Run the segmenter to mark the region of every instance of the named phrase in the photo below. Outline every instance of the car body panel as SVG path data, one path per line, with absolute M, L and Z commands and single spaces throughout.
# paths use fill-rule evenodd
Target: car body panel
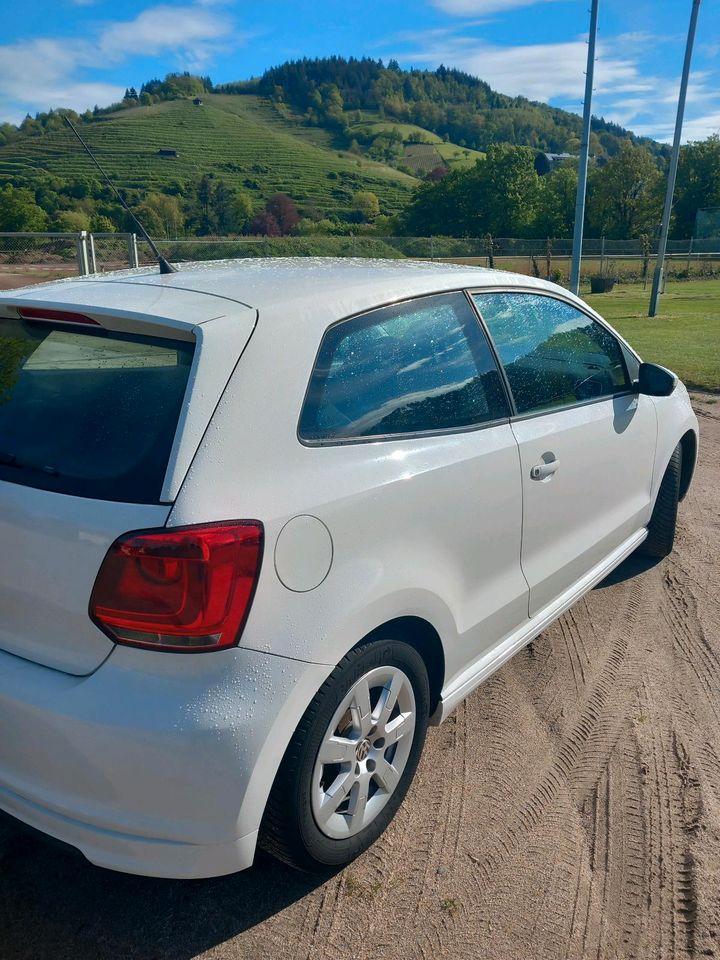
M 112 541 L 131 530 L 163 526 L 182 482 L 224 388 L 254 328 L 258 314 L 244 305 L 204 294 L 189 295 L 173 290 L 98 282 L 93 283 L 69 282 L 52 286 L 53 298 L 40 288 L 0 296 L 0 315 L 11 316 L 22 306 L 60 308 L 67 306 L 96 320 L 105 329 L 195 341 L 195 351 L 162 490 L 160 505 L 130 504 L 70 496 L 0 480 L 0 648 L 77 676 L 90 673 L 100 665 L 114 645 L 88 617 L 89 598 L 100 564 Z
M 636 531 L 647 525 L 651 510 L 651 481 L 656 442 L 656 413 L 651 398 L 626 394 L 514 421 L 513 430 L 519 444 L 523 487 L 523 527 L 522 568 L 530 588 L 529 613 L 531 617 L 571 586 Z M 542 480 L 532 479 L 532 467 L 555 458 L 559 464 L 555 473 Z
M 94 864 L 155 876 L 209 876 L 250 866 L 254 845 L 237 841 L 256 832 L 276 768 L 304 709 L 331 669 L 234 648 L 211 656 L 180 656 L 118 647 L 94 675 L 79 679 L 0 651 L 0 728 L 14 732 L 0 739 L 0 806 L 29 824 L 77 846 Z
M 396 301 L 451 290 L 528 290 L 562 298 L 597 317 L 581 300 L 545 281 L 477 268 L 409 262 L 299 259 L 186 265 L 170 276 L 145 269 L 0 294 L 0 314 L 22 302 L 81 309 L 130 329 L 157 333 L 158 326 L 196 341 L 198 364 L 166 478 L 163 505 L 133 506 L 50 501 L 57 494 L 0 484 L 0 523 L 6 523 L 21 566 L 1 573 L 18 593 L 45 550 L 53 557 L 46 613 L 39 613 L 35 633 L 47 632 L 53 603 L 60 632 L 94 630 L 86 661 L 67 661 L 59 647 L 34 653 L 57 670 L 0 651 L 0 725 L 19 734 L 0 741 L 0 808 L 82 850 L 93 863 L 131 872 L 178 877 L 214 876 L 249 866 L 268 794 L 287 745 L 307 707 L 341 658 L 365 636 L 398 617 L 422 618 L 437 632 L 445 660 L 434 722 L 440 722 L 474 688 L 579 598 L 642 542 L 665 467 L 680 437 L 698 427 L 683 385 L 669 398 L 626 396 L 576 406 L 547 416 L 514 418 L 474 429 L 342 444 L 305 446 L 296 435 L 303 400 L 324 330 L 341 319 Z M 113 645 L 89 620 L 80 627 L 94 569 L 115 533 L 165 523 L 171 526 L 248 518 L 264 522 L 265 554 L 254 602 L 238 647 L 191 657 Z M 561 471 L 546 485 L 525 479 L 537 456 L 560 444 Z M 275 548 L 282 529 L 295 517 L 294 538 L 281 564 L 289 590 L 275 571 Z M 73 615 L 61 613 L 65 578 L 77 580 L 69 590 Z
M 89 600 L 100 564 L 113 541 L 128 529 L 163 526 L 170 507 L 108 502 L 75 497 L 0 481 L 0 649 L 28 658 L 49 667 L 78 675 L 85 675 L 94 671 L 113 650 L 114 644 L 88 617 Z

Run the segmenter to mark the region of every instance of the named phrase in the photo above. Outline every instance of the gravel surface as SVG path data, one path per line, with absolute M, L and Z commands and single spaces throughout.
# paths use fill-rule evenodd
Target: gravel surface
M 0 954 L 1 960 L 83 958 L 344 958 L 457 958 L 501 960 L 552 958 L 677 958 L 720 955 L 720 398 L 698 395 L 694 397 L 701 424 L 701 459 L 694 483 L 681 511 L 677 547 L 670 559 L 652 565 L 632 558 L 469 698 L 445 725 L 431 731 L 417 779 L 394 824 L 368 854 L 323 884 L 260 856 L 253 870 L 220 880 L 183 882 L 148 880 L 104 872 L 7 824 L 0 825 Z

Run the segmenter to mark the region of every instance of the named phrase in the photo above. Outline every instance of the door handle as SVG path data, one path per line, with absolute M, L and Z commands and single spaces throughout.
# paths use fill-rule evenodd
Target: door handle
M 530 472 L 531 479 L 536 480 L 544 480 L 550 478 L 556 472 L 559 467 L 560 463 L 559 459 L 555 458 L 542 462 L 533 466 Z

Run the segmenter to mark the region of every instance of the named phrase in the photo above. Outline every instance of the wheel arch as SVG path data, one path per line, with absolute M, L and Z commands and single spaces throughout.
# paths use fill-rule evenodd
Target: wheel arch
M 401 616 L 385 622 L 373 630 L 359 641 L 354 647 L 376 640 L 391 639 L 402 641 L 414 648 L 422 657 L 427 669 L 430 688 L 430 705 L 431 715 L 434 713 L 440 701 L 445 678 L 445 656 L 442 641 L 436 628 L 426 619 L 416 616 Z

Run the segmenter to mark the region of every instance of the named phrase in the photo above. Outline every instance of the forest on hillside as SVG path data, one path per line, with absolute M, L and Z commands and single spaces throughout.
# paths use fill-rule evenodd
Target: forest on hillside
M 436 70 L 402 70 L 396 61 L 391 60 L 386 68 L 380 60 L 332 57 L 292 61 L 266 71 L 258 81 L 218 88 L 228 90 L 254 89 L 278 101 L 286 99 L 312 122 L 343 125 L 349 111 L 376 110 L 383 116 L 397 121 L 414 123 L 463 146 L 482 151 L 497 143 L 529 146 L 542 151 L 558 152 L 578 150 L 581 131 L 580 117 L 567 111 L 520 97 L 513 98 L 494 91 L 487 83 L 462 71 L 441 66 Z M 663 155 L 667 149 L 648 138 L 639 138 L 617 125 L 595 117 L 590 151 L 599 157 L 617 154 L 621 142 L 627 140 L 644 145 L 654 154 Z
M 335 234 L 560 237 L 572 234 L 578 163 L 570 158 L 541 177 L 534 162 L 539 152 L 578 154 L 580 117 L 547 105 L 499 94 L 483 81 L 453 69 L 403 71 L 395 61 L 333 58 L 293 61 L 268 70 L 260 78 L 217 86 L 210 78 L 176 73 L 126 89 L 122 102 L 80 113 L 57 110 L 26 117 L 20 125 L 0 125 L 0 153 L 26 138 L 51 137 L 63 128 L 65 113 L 83 126 L 109 122 L 131 110 L 222 93 L 226 100 L 244 96 L 267 103 L 267 122 L 280 122 L 292 133 L 321 128 L 326 158 L 340 146 L 348 158 L 367 156 L 401 168 L 402 124 L 414 124 L 412 137 L 465 147 L 466 161 L 461 167 L 441 161 L 421 178 L 402 210 L 388 210 L 372 190 L 352 187 L 340 213 L 283 193 L 250 194 L 213 169 L 186 179 L 125 191 L 152 235 L 158 236 L 259 234 L 269 236 Z M 660 221 L 669 149 L 597 117 L 593 119 L 586 233 L 590 236 L 623 239 L 655 236 Z M 39 170 L 0 176 L 0 230 L 126 230 L 133 226 L 109 189 L 95 176 L 60 176 Z M 672 231 L 675 238 L 692 237 L 698 209 L 720 206 L 720 138 L 714 137 L 682 148 Z

